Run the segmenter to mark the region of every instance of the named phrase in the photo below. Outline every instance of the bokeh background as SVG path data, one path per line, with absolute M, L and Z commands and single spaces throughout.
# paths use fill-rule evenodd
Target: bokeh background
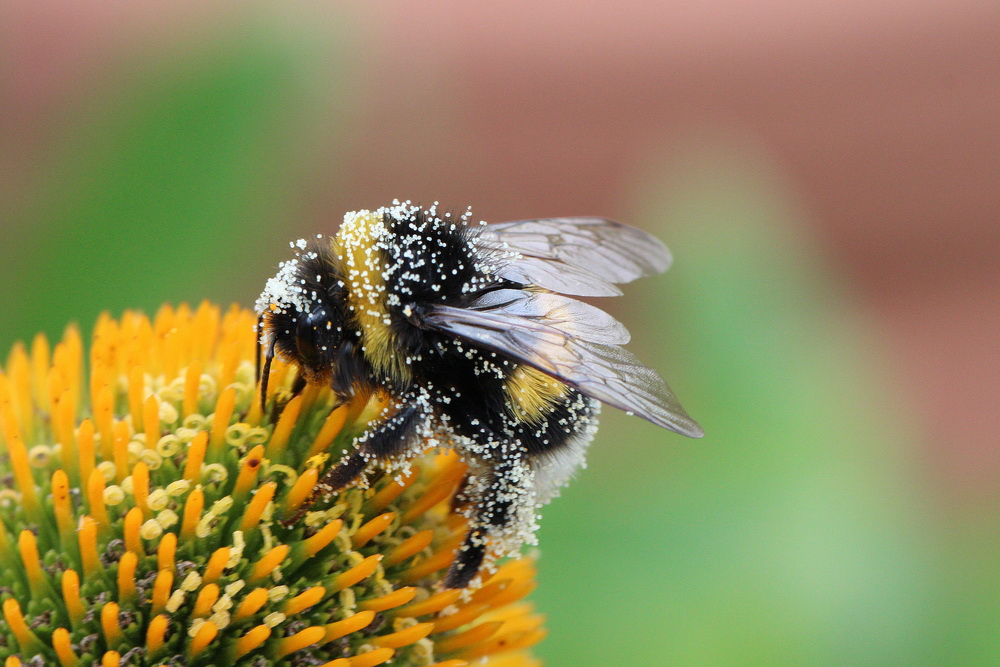
M 250 304 L 295 237 L 335 229 L 344 212 L 402 198 L 464 209 L 487 221 L 578 214 L 611 216 L 656 233 L 673 249 L 677 262 L 668 274 L 631 285 L 625 298 L 605 305 L 633 329 L 635 352 L 664 373 L 709 435 L 696 443 L 608 410 L 585 472 L 544 512 L 539 604 L 549 617 L 550 638 L 538 649 L 549 665 L 992 664 L 1000 663 L 1000 449 L 997 445 L 1000 306 L 1000 3 L 969 0 L 547 3 L 207 3 L 185 2 L 12 2 L 0 9 L 0 349 L 41 330 L 54 335 L 71 319 L 88 329 L 100 311 L 209 299 Z

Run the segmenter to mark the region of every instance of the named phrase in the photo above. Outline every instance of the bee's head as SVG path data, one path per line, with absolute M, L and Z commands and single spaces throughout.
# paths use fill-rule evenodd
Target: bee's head
M 338 355 L 344 344 L 347 331 L 342 294 L 344 286 L 334 267 L 327 244 L 321 242 L 310 244 L 300 241 L 292 244 L 296 251 L 296 258 L 282 263 L 276 276 L 269 279 L 256 305 L 259 321 L 260 347 L 264 360 L 263 367 L 258 363 L 261 379 L 261 401 L 266 399 L 267 384 L 271 361 L 275 356 L 298 367 L 300 374 L 309 383 L 328 382 Z

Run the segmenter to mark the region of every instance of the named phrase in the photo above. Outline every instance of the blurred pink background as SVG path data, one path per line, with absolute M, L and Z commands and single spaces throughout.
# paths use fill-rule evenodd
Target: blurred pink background
M 795 193 L 847 289 L 878 324 L 904 394 L 915 405 L 928 457 L 952 493 L 994 493 L 1000 480 L 999 411 L 1000 249 L 1000 3 L 951 1 L 801 3 L 791 0 L 700 2 L 575 2 L 572 8 L 531 3 L 508 6 L 441 0 L 354 5 L 354 15 L 316 5 L 283 8 L 288 23 L 347 25 L 360 47 L 353 51 L 362 70 L 345 161 L 339 144 L 328 152 L 338 162 L 315 170 L 305 188 L 311 207 L 301 229 L 322 228 L 341 218 L 341 200 L 325 197 L 331 178 L 361 207 L 406 193 L 437 192 L 441 200 L 482 203 L 476 213 L 488 220 L 572 212 L 624 217 L 630 194 L 626 185 L 654 152 L 688 151 L 692 142 L 721 134 L 768 151 Z M 3 8 L 3 175 L 8 198 L 30 183 L 78 97 L 155 44 L 194 39 L 245 12 L 245 7 L 192 3 L 17 3 Z M 16 243 L 19 229 L 4 229 L 7 243 Z M 449 164 L 447 175 L 428 165 Z
M 433 197 L 450 206 L 474 205 L 475 216 L 491 221 L 573 214 L 601 215 L 631 222 L 638 218 L 638 197 L 652 171 L 667 175 L 666 195 L 683 189 L 687 177 L 714 148 L 761 165 L 785 194 L 799 232 L 819 249 L 826 292 L 845 300 L 872 357 L 871 379 L 878 392 L 870 411 L 907 415 L 908 457 L 918 464 L 919 492 L 961 517 L 996 507 L 1000 489 L 1000 344 L 1000 3 L 957 0 L 807 2 L 772 0 L 756 2 L 480 3 L 442 1 L 281 5 L 280 12 L 265 4 L 17 2 L 0 7 L 0 171 L 1 262 L 12 263 L 21 249 L 46 242 L 40 231 L 15 224 L 41 191 L 56 189 L 52 167 L 69 141 L 76 116 L 100 107 L 102 93 L 163 50 L 181 53 L 245 23 L 294 35 L 305 51 L 329 32 L 347 45 L 317 58 L 311 110 L 274 129 L 301 137 L 294 181 L 273 231 L 248 230 L 247 243 L 274 243 L 248 262 L 252 277 L 205 295 L 251 302 L 288 238 L 334 229 L 346 210 L 377 206 L 396 197 Z M 322 78 L 340 66 L 349 66 L 347 105 L 333 97 L 346 83 Z M 658 231 L 666 240 L 691 221 L 670 219 Z
M 1000 409 L 1000 181 L 1000 4 L 987 2 L 853 2 L 820 3 L 773 0 L 761 2 L 576 3 L 574 11 L 526 4 L 516 11 L 471 2 L 384 5 L 374 36 L 379 56 L 373 67 L 363 134 L 356 142 L 364 167 L 350 173 L 348 189 L 369 202 L 398 191 L 435 192 L 457 201 L 494 201 L 496 192 L 507 193 L 510 210 L 478 210 L 488 220 L 520 215 L 596 211 L 614 217 L 629 209 L 627 183 L 653 151 L 689 150 L 691 142 L 720 131 L 768 150 L 793 189 L 848 290 L 878 323 L 898 374 L 899 390 L 915 405 L 929 457 L 952 492 L 994 494 L 1000 478 Z M 418 147 L 419 159 L 398 159 L 394 147 L 406 145 L 414 124 L 430 120 L 433 134 Z M 425 165 L 443 161 L 456 165 L 447 183 Z M 417 111 L 392 104 L 401 96 L 417 104 Z M 338 212 L 321 210 L 318 221 Z

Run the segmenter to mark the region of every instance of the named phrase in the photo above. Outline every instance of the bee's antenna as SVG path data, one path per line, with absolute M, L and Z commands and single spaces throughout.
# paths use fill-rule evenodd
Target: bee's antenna
M 273 340 L 268 347 L 260 377 L 260 397 L 262 413 L 266 412 L 266 405 L 267 391 L 270 369 L 274 353 L 275 342 Z M 259 348 L 258 350 L 258 358 L 259 356 Z
M 264 316 L 262 312 L 258 317 L 257 324 L 255 330 L 257 334 L 255 361 L 255 381 L 258 382 L 261 380 L 261 343 L 260 339 L 263 329 L 263 320 Z

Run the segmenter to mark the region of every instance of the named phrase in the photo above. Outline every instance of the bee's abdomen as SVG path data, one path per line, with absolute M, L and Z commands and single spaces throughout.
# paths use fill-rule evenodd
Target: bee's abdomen
M 513 425 L 513 429 L 524 447 L 530 455 L 542 455 L 559 450 L 571 440 L 587 431 L 599 408 L 599 403 L 562 384 L 563 391 L 551 400 L 544 410 L 531 420 L 523 419 L 516 419 Z
M 538 502 L 546 502 L 557 494 L 559 488 L 565 484 L 584 463 L 586 450 L 597 430 L 597 418 L 600 408 L 600 402 L 583 395 L 567 386 L 565 391 L 538 423 L 522 422 L 518 427 L 516 436 L 526 451 L 535 475 L 534 485 Z

